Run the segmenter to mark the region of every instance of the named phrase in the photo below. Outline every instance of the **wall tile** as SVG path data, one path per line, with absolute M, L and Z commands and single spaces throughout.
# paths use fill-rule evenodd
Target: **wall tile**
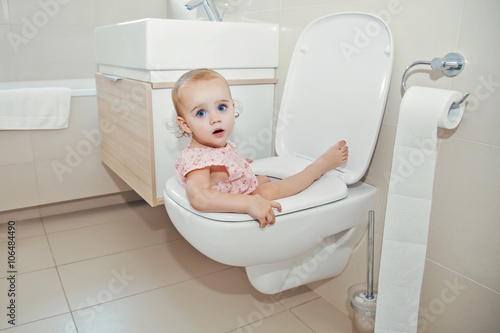
M 500 23 L 497 17 L 500 12 L 500 2 L 492 0 L 472 1 L 466 0 L 464 6 L 457 50 L 462 52 L 467 61 L 465 69 L 461 74 L 452 80 L 452 89 L 463 92 L 469 91 L 471 95 L 468 100 L 463 120 L 455 136 L 471 140 L 500 146 L 500 133 L 498 125 L 500 121 L 500 114 L 497 109 L 500 104 L 500 67 L 493 65 L 500 57 L 500 45 L 492 40 L 498 40 L 498 33 L 500 29 Z
M 45 217 L 73 212 L 79 212 L 85 210 L 94 209 L 100 207 L 106 207 L 137 201 L 141 201 L 143 200 L 135 191 L 131 190 L 112 194 L 81 199 L 74 201 L 68 201 L 41 206 L 40 209 L 39 216 Z
M 196 20 L 197 16 L 197 11 L 196 9 L 192 10 L 187 10 L 186 6 L 185 8 L 186 1 L 182 0 L 169 0 L 165 3 L 167 3 L 167 18 L 170 19 Z
M 8 0 L 0 0 L 0 24 L 9 24 L 10 22 L 10 17 Z
M 308 284 L 312 289 L 343 312 L 352 316 L 352 309 L 349 302 L 347 291 L 350 286 L 360 283 L 367 283 L 368 249 L 367 232 L 365 233 L 354 249 L 348 264 L 340 276 L 331 279 L 327 279 L 313 283 Z M 375 235 L 374 246 L 374 283 L 378 282 L 379 265 L 381 253 L 382 239 L 379 235 Z M 378 223 L 376 219 L 375 227 Z
M 43 131 L 30 131 L 34 154 L 35 161 L 40 161 L 64 159 L 69 155 L 75 154 L 86 155 L 100 155 L 98 123 L 97 104 L 97 100 L 95 96 L 86 96 L 84 97 L 75 97 L 71 98 L 71 104 L 69 124 L 68 128 L 59 130 Z
M 225 12 L 229 15 L 236 13 L 246 13 L 254 11 L 261 11 L 280 10 L 280 0 L 234 0 L 230 1 L 224 0 L 215 0 L 214 2 L 220 11 L 225 3 L 229 4 Z
M 376 214 L 376 233 L 383 236 L 383 232 L 385 217 L 385 210 L 387 202 L 387 195 L 389 183 L 392 164 L 392 157 L 396 133 L 396 126 L 383 123 L 381 129 L 371 163 L 367 172 L 363 180 L 364 181 L 377 187 L 379 191 L 378 193 L 375 210 Z
M 14 81 L 16 78 L 15 55 L 12 45 L 9 38 L 9 34 L 11 30 L 10 26 L 5 24 L 0 24 L 0 48 L 2 51 L 0 54 L 0 81 Z
M 33 162 L 33 150 L 32 145 L 30 139 L 30 131 L 0 131 L 0 165 L 18 164 L 23 163 L 29 162 Z
M 43 30 L 43 26 L 56 24 L 61 25 L 72 25 L 93 24 L 95 20 L 94 15 L 94 5 L 92 1 L 86 1 L 78 0 L 68 1 L 46 0 L 42 1 L 38 0 L 25 0 L 21 1 L 15 0 L 9 0 L 9 5 L 11 20 L 12 24 L 32 25 Z
M 336 5 L 336 6 L 343 2 L 347 2 L 349 1 L 341 0 L 284 0 L 286 1 L 282 1 L 282 5 L 281 5 L 283 10 L 292 8 L 301 7 L 308 7 L 324 5 Z M 367 2 L 365 1 L 359 1 L 359 0 L 356 2 Z M 357 1 L 350 1 L 352 3 Z
M 163 0 L 150 0 L 146 1 L 126 0 L 109 0 L 105 1 L 95 0 L 90 0 L 95 2 L 96 24 L 97 26 L 117 23 L 145 18 L 166 18 L 167 12 L 167 1 Z
M 29 20 L 31 20 L 35 12 L 41 9 L 37 3 L 37 0 L 26 0 L 24 1 L 8 0 L 8 4 L 10 19 L 10 24 L 20 24 L 23 22 L 22 18 L 25 17 Z
M 35 173 L 34 164 L 32 163 L 25 163 L 21 164 L 16 164 L 0 166 L 0 184 L 3 184 L 0 188 L 0 211 L 11 210 L 27 207 L 35 206 L 39 203 L 38 199 L 37 184 Z
M 447 332 L 472 332 L 493 333 L 497 332 L 500 325 L 500 318 L 498 314 L 500 310 L 500 295 L 489 290 L 460 275 L 432 262 L 427 260 L 426 262 L 421 293 L 418 332 L 422 333 Z
M 93 77 L 95 73 L 94 52 L 94 26 L 62 25 L 48 25 L 40 29 L 31 37 L 26 39 L 26 43 L 19 44 L 15 62 L 17 77 L 19 81 L 85 78 Z M 22 25 L 12 25 L 12 31 L 18 35 L 22 35 Z
M 424 0 L 416 2 L 400 0 L 398 10 L 393 10 L 393 14 L 387 15 L 388 9 L 384 16 L 390 27 L 393 35 L 396 55 L 394 61 L 393 74 L 387 110 L 383 121 L 393 124 L 397 124 L 400 103 L 403 93 L 401 86 L 401 79 L 406 67 L 413 62 L 419 60 L 430 60 L 436 57 L 441 57 L 450 52 L 456 51 L 456 43 L 463 1 L 447 0 L 438 1 Z M 407 87 L 418 85 L 448 89 L 451 80 L 443 75 L 440 71 L 432 71 L 429 66 L 417 66 L 412 69 L 407 78 Z
M 229 13 L 224 16 L 224 21 L 229 22 L 255 22 L 274 23 L 279 24 L 280 20 L 281 12 L 278 10 L 271 10 L 267 11 L 243 12 Z
M 500 232 L 498 199 L 500 198 L 500 178 L 498 171 L 500 156 L 500 148 L 452 138 L 444 141 L 441 146 L 434 186 L 434 194 L 428 243 L 427 257 L 496 291 L 500 291 L 500 258 L 496 254 L 500 253 L 500 244 L 497 239 Z
M 40 200 L 40 204 L 46 204 L 56 202 L 65 201 L 131 190 L 118 176 L 108 169 L 103 166 L 99 155 L 77 156 L 69 163 L 64 159 L 58 160 L 35 162 Z

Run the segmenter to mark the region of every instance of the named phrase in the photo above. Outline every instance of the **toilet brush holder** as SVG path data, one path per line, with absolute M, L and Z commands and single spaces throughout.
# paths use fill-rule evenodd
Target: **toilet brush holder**
M 351 286 L 348 290 L 348 295 L 350 300 L 350 304 L 353 310 L 353 333 L 373 333 L 374 331 L 377 297 L 378 291 L 377 286 L 373 281 L 374 242 L 374 212 L 370 210 L 369 215 L 368 238 L 368 266 L 367 283 L 361 283 Z
M 374 331 L 376 310 L 377 294 L 377 287 L 375 284 L 373 298 L 369 299 L 367 295 L 366 283 L 361 283 L 351 286 L 348 290 L 350 300 L 350 304 L 353 310 L 353 333 L 373 333 Z

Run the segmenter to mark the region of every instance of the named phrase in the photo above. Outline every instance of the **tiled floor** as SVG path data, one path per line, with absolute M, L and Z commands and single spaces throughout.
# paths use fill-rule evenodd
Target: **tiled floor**
M 16 243 L 15 266 L 17 273 L 13 286 L 8 279 L 8 241 L 7 224 L 0 225 L 0 298 L 1 302 L 0 329 L 10 333 L 71 333 L 107 333 L 166 332 L 183 333 L 310 332 L 352 332 L 350 319 L 307 287 L 271 296 L 260 294 L 249 283 L 243 269 L 219 264 L 202 255 L 182 238 L 170 222 L 163 206 L 152 208 L 141 202 L 137 202 L 32 220 L 16 221 L 15 239 Z M 8 323 L 7 309 L 10 299 L 7 292 L 11 287 L 16 291 L 15 327 Z

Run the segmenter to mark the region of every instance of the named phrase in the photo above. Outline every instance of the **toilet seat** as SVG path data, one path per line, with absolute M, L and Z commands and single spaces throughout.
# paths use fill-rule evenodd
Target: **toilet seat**
M 277 200 L 282 206 L 282 212 L 275 211 L 276 216 L 284 215 L 298 211 L 315 207 L 344 199 L 348 193 L 346 184 L 338 177 L 338 172 L 333 171 L 324 175 L 310 186 L 299 194 L 289 197 Z M 265 175 L 269 177 L 282 179 L 297 173 L 305 168 L 311 161 L 295 156 L 286 156 L 284 157 L 272 157 L 259 160 L 250 164 L 255 173 L 259 175 Z M 230 221 L 235 222 L 252 221 L 255 219 L 248 214 L 232 213 L 209 213 L 197 211 L 191 206 L 187 197 L 186 192 L 177 177 L 172 177 L 167 182 L 165 191 L 170 198 L 179 205 L 192 213 L 212 220 L 224 222 Z

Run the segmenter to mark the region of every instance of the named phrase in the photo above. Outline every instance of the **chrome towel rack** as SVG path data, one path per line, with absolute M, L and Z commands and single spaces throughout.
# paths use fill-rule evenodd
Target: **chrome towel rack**
M 407 75 L 410 69 L 417 65 L 430 65 L 432 69 L 437 70 L 441 70 L 446 76 L 451 77 L 455 76 L 459 74 L 463 71 L 465 65 L 464 58 L 461 54 L 457 53 L 448 53 L 442 58 L 435 58 L 430 61 L 421 60 L 413 62 L 406 68 L 402 77 L 402 85 L 405 93 L 407 91 L 406 80 Z M 452 107 L 456 107 L 465 101 L 470 94 L 469 92 L 466 92 L 462 98 L 452 104 Z

